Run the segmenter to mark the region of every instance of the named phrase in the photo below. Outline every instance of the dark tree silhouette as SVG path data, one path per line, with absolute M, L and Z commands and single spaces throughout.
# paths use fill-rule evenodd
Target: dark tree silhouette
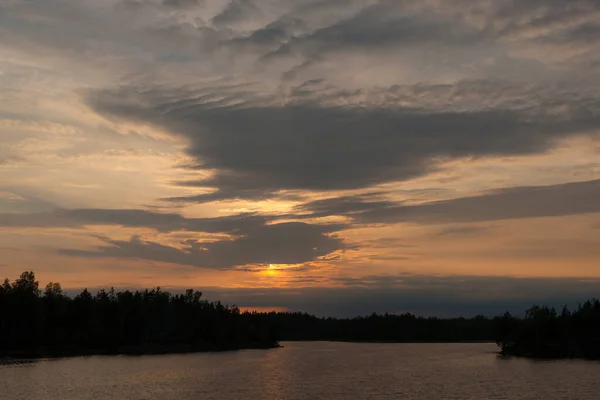
M 498 317 L 450 318 L 420 317 L 410 314 L 376 314 L 348 319 L 322 318 L 298 312 L 241 313 L 237 307 L 204 300 L 201 292 L 190 289 L 181 294 L 171 294 L 158 287 L 151 290 L 118 292 L 101 289 L 95 295 L 85 289 L 73 298 L 66 295 L 58 283 L 49 283 L 42 292 L 33 272 L 25 272 L 12 283 L 7 279 L 0 286 L 0 356 L 29 357 L 89 354 L 133 354 L 225 350 L 248 348 L 269 348 L 278 346 L 278 340 L 318 340 L 384 342 L 452 342 L 495 341 L 505 355 L 533 357 L 576 357 L 600 359 L 600 302 L 596 299 L 585 302 L 572 312 L 564 306 L 560 314 L 553 308 L 534 306 L 525 312 L 524 318 L 518 318 L 508 313 Z
M 86 289 L 73 298 L 66 296 L 59 283 L 49 283 L 42 294 L 33 272 L 25 272 L 11 284 L 7 279 L 0 287 L 0 355 L 26 357 L 84 354 L 111 354 L 120 353 L 131 354 L 277 347 L 278 343 L 269 327 L 260 325 L 256 318 L 241 314 L 238 308 L 204 300 L 201 293 L 190 289 L 183 294 L 174 295 L 157 288 L 151 290 L 118 292 L 101 290 L 94 296 Z
M 391 314 L 374 314 L 364 317 L 357 317 L 349 319 L 325 318 L 320 318 L 300 312 L 292 313 L 270 312 L 272 313 L 252 313 L 253 316 L 273 329 L 280 340 L 324 340 L 370 342 L 476 342 L 483 341 L 492 342 L 494 337 L 492 320 L 481 316 L 473 318 L 458 318 L 444 319 L 433 317 L 418 317 L 409 313 L 399 315 Z
M 593 299 L 580 304 L 576 310 L 572 312 L 564 305 L 559 315 L 555 309 L 544 306 L 534 306 L 527 310 L 523 319 L 518 319 L 507 314 L 503 317 L 496 319 L 496 340 L 503 354 L 508 355 L 541 358 L 577 358 L 600 359 L 600 301 Z

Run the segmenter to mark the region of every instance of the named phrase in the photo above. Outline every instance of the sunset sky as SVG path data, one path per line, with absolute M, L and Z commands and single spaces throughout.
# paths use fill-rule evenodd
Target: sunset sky
M 42 284 L 57 280 L 66 288 L 200 288 L 208 297 L 248 308 L 301 310 L 322 315 L 358 315 L 374 311 L 448 315 L 493 314 L 539 302 L 562 304 L 600 295 L 600 1 L 593 0 L 1 0 L 0 13 L 0 277 L 14 279 L 24 270 L 34 269 Z

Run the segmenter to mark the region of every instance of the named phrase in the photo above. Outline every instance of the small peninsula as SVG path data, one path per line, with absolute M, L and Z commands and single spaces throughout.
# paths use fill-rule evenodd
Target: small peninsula
M 593 299 L 580 304 L 575 311 L 570 311 L 565 305 L 560 314 L 553 308 L 542 306 L 534 306 L 527 310 L 524 318 L 517 318 L 507 313 L 502 317 L 496 318 L 495 331 L 497 343 L 503 355 L 533 358 L 548 358 L 552 359 L 569 358 L 578 358 L 594 360 L 600 360 L 600 301 Z

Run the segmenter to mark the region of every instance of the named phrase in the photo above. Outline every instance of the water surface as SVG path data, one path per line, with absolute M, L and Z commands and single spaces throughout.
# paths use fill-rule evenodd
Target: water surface
M 316 342 L 287 342 L 282 349 L 158 356 L 99 356 L 0 364 L 0 393 L 3 400 L 45 399 L 49 400 L 148 399 L 175 399 L 179 400 L 216 399 L 254 400 L 375 399 L 564 399 L 597 400 L 600 392 L 600 363 L 581 361 L 536 361 L 498 358 L 495 344 L 367 344 Z

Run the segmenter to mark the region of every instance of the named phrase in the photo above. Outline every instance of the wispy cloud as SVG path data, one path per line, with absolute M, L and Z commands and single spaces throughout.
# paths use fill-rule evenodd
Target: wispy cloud
M 201 242 L 189 239 L 183 242 L 180 249 L 158 243 L 143 240 L 135 236 L 128 241 L 100 238 L 109 246 L 101 247 L 96 251 L 73 250 L 69 249 L 59 250 L 64 254 L 82 257 L 136 258 L 169 263 L 223 269 L 246 265 L 267 264 L 298 264 L 317 260 L 320 257 L 350 247 L 340 238 L 329 234 L 340 229 L 340 226 L 311 225 L 300 223 L 282 223 L 267 225 L 246 231 L 243 236 L 219 241 Z

